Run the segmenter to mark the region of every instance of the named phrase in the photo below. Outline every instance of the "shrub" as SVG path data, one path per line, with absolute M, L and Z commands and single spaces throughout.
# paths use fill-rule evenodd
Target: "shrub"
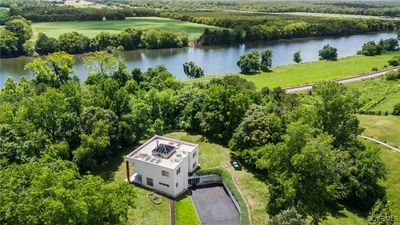
M 394 56 L 393 58 L 388 61 L 388 63 L 392 66 L 399 66 L 400 64 L 400 56 Z
M 378 68 L 376 67 L 374 67 L 370 70 L 374 71 L 378 71 Z
M 398 103 L 394 106 L 393 111 L 393 115 L 400 116 L 400 103 Z
M 395 80 L 400 79 L 400 71 L 390 71 L 392 72 L 388 72 L 385 77 L 386 77 L 386 80 Z

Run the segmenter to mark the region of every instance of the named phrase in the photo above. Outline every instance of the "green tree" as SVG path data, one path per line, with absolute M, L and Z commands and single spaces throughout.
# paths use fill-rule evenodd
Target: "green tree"
M 270 225 L 306 225 L 306 222 L 302 217 L 297 211 L 294 207 L 292 207 L 285 210 L 283 210 L 278 214 L 270 219 L 268 223 Z
M 204 72 L 202 68 L 198 66 L 192 61 L 188 62 L 186 62 L 183 64 L 183 68 L 184 72 L 187 76 L 187 77 L 192 78 L 199 78 L 204 76 Z
M 42 33 L 39 33 L 35 44 L 35 50 L 40 54 L 45 54 L 52 53 L 56 51 L 57 51 L 57 39 L 50 37 L 49 37 Z
M 110 32 L 101 32 L 95 36 L 90 42 L 90 49 L 94 51 L 101 51 L 105 50 L 110 47 L 118 47 L 120 44 L 120 39 L 118 35 L 109 33 Z
M 266 50 L 261 52 L 261 56 L 260 69 L 265 72 L 270 70 L 272 66 L 272 49 L 266 49 Z
M 281 137 L 285 131 L 285 127 L 284 123 L 280 118 L 280 117 L 269 111 L 265 108 L 261 106 L 256 105 L 252 105 L 247 111 L 242 121 L 235 131 L 229 143 L 229 147 L 234 150 L 242 150 L 250 148 L 259 147 L 264 145 L 268 143 L 277 143 L 281 141 Z
M 15 34 L 18 40 L 18 49 L 21 53 L 23 50 L 23 44 L 30 39 L 33 35 L 33 33 L 30 22 L 25 19 L 21 17 L 17 17 L 17 18 L 11 20 L 6 23 L 5 28 L 5 29 L 10 31 Z
M 125 182 L 108 184 L 99 177 L 90 175 L 86 176 L 81 176 L 73 163 L 67 161 L 53 160 L 52 159 L 26 163 L 22 165 L 12 164 L 8 166 L 0 166 L 0 185 L 1 189 L 0 198 L 2 205 L 0 209 L 0 223 L 5 225 L 24 224 L 30 224 L 34 225 L 45 224 L 61 225 L 66 223 L 71 224 L 93 225 L 108 224 L 122 224 L 126 222 L 128 217 L 128 209 L 134 206 L 135 192 L 131 185 Z
M 143 31 L 132 28 L 128 28 L 124 30 L 123 30 L 120 35 L 120 40 L 121 44 L 124 48 L 124 50 L 132 50 L 136 49 L 140 47 L 141 41 L 142 32 Z
M 379 55 L 381 54 L 383 49 L 382 50 L 382 45 L 378 44 L 377 44 L 373 41 L 369 41 L 362 46 L 362 50 L 357 53 L 360 54 L 367 56 L 372 56 Z
M 358 93 L 353 92 L 343 85 L 335 82 L 324 82 L 317 85 L 314 89 L 315 100 L 314 103 L 314 107 L 316 114 L 315 120 L 316 126 L 334 137 L 334 147 L 345 146 L 355 140 L 362 130 L 359 126 L 359 122 L 357 118 L 354 114 L 358 103 Z
M 87 52 L 89 50 L 90 40 L 89 38 L 84 35 L 77 32 L 68 32 L 60 35 L 57 42 L 58 44 L 57 49 L 71 54 L 75 54 Z
M 382 40 L 380 41 L 379 44 L 384 51 L 393 51 L 397 50 L 397 48 L 399 45 L 399 41 L 397 39 L 393 38 L 388 38 L 390 39 Z
M 287 135 L 284 136 L 284 142 L 276 145 L 267 145 L 262 149 L 265 154 L 256 161 L 257 168 L 268 171 L 269 201 L 268 199 L 267 210 L 273 215 L 277 215 L 283 210 L 293 206 L 297 208 L 301 214 L 311 216 L 314 223 L 316 223 L 327 216 L 332 206 L 337 205 L 342 193 L 343 186 L 340 181 L 340 177 L 336 170 L 337 166 L 336 162 L 341 155 L 334 149 L 332 144 L 333 140 L 331 136 L 323 133 L 316 134 L 310 126 L 293 122 L 288 128 Z
M 328 60 L 333 61 L 337 60 L 337 49 L 332 47 L 329 45 L 325 45 L 319 52 L 320 61 L 321 60 Z
M 96 164 L 110 154 L 109 148 L 110 144 L 110 139 L 109 134 L 111 126 L 109 122 L 102 120 L 98 120 L 100 121 L 95 122 L 93 129 L 90 134 L 81 134 L 81 146 L 73 152 L 73 161 L 77 164 L 81 171 L 86 171 L 94 168 Z
M 14 56 L 18 54 L 18 39 L 13 32 L 10 31 L 2 28 L 0 28 L 0 57 L 7 57 Z
M 299 64 L 300 63 L 302 62 L 301 53 L 302 52 L 299 51 L 295 52 L 293 56 L 293 60 L 294 62 Z
M 249 74 L 254 73 L 259 70 L 261 65 L 260 62 L 260 54 L 258 51 L 254 50 L 253 50 L 248 53 L 243 55 L 242 55 L 237 63 L 241 71 L 241 73 L 245 74 Z
M 48 60 L 54 72 L 58 78 L 60 82 L 65 82 L 70 79 L 70 74 L 74 72 L 75 71 L 71 68 L 75 62 L 75 57 L 71 55 L 64 52 L 56 52 L 48 55 Z

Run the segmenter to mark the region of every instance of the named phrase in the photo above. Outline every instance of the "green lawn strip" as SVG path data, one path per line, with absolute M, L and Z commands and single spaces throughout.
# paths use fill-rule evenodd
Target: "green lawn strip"
M 191 197 L 187 195 L 175 201 L 176 215 L 176 224 L 179 225 L 201 225 L 201 223 L 193 203 Z
M 76 31 L 92 38 L 97 34 L 103 31 L 113 33 L 118 33 L 126 28 L 134 28 L 146 31 L 151 29 L 160 30 L 167 30 L 175 32 L 184 33 L 188 34 L 191 39 L 199 37 L 205 28 L 215 29 L 219 29 L 218 27 L 199 24 L 158 17 L 129 17 L 124 20 L 87 21 L 65 22 L 47 22 L 33 23 L 32 26 L 34 32 L 35 38 L 39 32 L 41 32 L 51 37 L 57 38 L 60 34 L 68 32 Z
M 217 175 L 221 176 L 223 181 L 225 184 L 230 190 L 232 194 L 238 203 L 240 208 L 240 219 L 241 225 L 249 225 L 250 221 L 247 209 L 246 203 L 244 199 L 241 195 L 235 184 L 231 175 L 228 171 L 222 168 L 208 168 L 204 169 L 201 169 L 197 171 L 196 172 L 197 175 L 218 174 Z
M 357 75 L 371 72 L 373 67 L 380 69 L 383 69 L 389 59 L 391 59 L 394 55 L 398 55 L 400 52 L 392 52 L 377 56 L 372 57 L 359 55 L 339 59 L 336 61 L 318 61 L 299 64 L 294 64 L 283 66 L 273 67 L 271 72 L 264 72 L 253 75 L 239 75 L 242 77 L 255 83 L 258 89 L 265 87 L 289 87 L 316 83 L 322 81 L 351 77 Z M 209 76 L 199 79 L 192 79 L 186 82 L 202 82 L 207 81 L 216 76 Z
M 363 134 L 367 136 L 372 137 L 379 140 L 387 143 L 395 147 L 400 147 L 400 116 L 384 116 L 362 115 L 358 115 L 361 125 L 361 127 L 365 128 Z

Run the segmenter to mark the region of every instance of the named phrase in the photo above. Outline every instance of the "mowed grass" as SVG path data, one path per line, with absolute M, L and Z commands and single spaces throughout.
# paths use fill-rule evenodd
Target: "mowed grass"
M 361 127 L 365 128 L 363 134 L 367 136 L 373 137 L 381 141 L 384 141 L 389 144 L 395 146 L 400 147 L 400 116 L 384 116 L 362 115 L 358 115 L 361 125 Z M 400 170 L 400 163 L 399 168 Z
M 124 20 L 114 21 L 88 21 L 66 22 L 47 22 L 33 23 L 32 26 L 34 32 L 35 38 L 39 32 L 43 33 L 51 37 L 57 38 L 61 34 L 74 31 L 81 33 L 91 38 L 103 31 L 113 33 L 117 33 L 126 28 L 134 28 L 146 31 L 151 29 L 160 30 L 167 30 L 175 32 L 187 33 L 190 38 L 199 37 L 205 28 L 216 29 L 220 29 L 217 27 L 211 26 L 176 20 L 156 17 L 129 17 Z
M 240 76 L 250 81 L 254 82 L 257 88 L 260 89 L 264 87 L 289 87 L 316 83 L 321 81 L 332 80 L 341 78 L 345 78 L 361 74 L 372 72 L 372 68 L 383 69 L 389 59 L 393 58 L 393 56 L 400 54 L 400 51 L 399 51 L 371 57 L 359 55 L 338 59 L 337 61 L 318 61 L 299 64 L 294 64 L 283 66 L 273 67 L 271 72 L 264 72 L 252 75 L 246 75 L 240 74 Z M 207 81 L 217 76 L 208 76 L 198 79 L 192 79 L 186 82 Z
M 201 223 L 191 198 L 190 196 L 186 196 L 182 198 L 176 201 L 175 200 L 176 216 L 176 224 L 179 225 L 201 225 Z

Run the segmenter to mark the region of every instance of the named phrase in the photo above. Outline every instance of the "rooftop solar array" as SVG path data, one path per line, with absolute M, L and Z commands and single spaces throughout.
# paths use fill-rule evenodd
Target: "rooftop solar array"
M 152 151 L 152 154 L 158 156 L 165 158 L 169 158 L 169 156 L 173 154 L 175 151 L 175 147 L 170 145 L 164 144 L 160 143 L 162 144 L 158 144 Z

